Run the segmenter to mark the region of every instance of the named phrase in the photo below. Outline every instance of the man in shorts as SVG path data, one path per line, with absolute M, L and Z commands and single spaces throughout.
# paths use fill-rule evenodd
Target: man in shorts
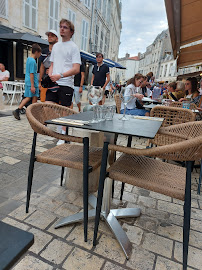
M 73 101 L 75 98 L 75 103 L 76 103 L 80 113 L 81 111 L 81 104 L 80 100 L 83 89 L 84 80 L 85 76 L 85 66 L 83 62 L 82 63 L 80 67 L 80 71 L 76 76 L 75 74 L 74 81 L 74 92 L 72 102 L 72 109 L 73 107 Z
M 25 90 L 24 97 L 25 97 L 21 102 L 18 108 L 12 112 L 14 116 L 17 120 L 20 120 L 20 111 L 32 98 L 32 103 L 36 103 L 39 96 L 38 80 L 37 73 L 37 68 L 36 59 L 40 57 L 41 53 L 41 47 L 37 44 L 33 44 L 32 47 L 32 52 L 31 57 L 28 57 L 27 60 L 26 65 L 25 84 Z
M 77 46 L 71 39 L 74 33 L 74 26 L 72 22 L 63 18 L 60 22 L 60 34 L 62 38 L 62 42 L 58 42 L 54 45 L 52 50 L 50 59 L 51 63 L 49 70 L 49 75 L 52 81 L 57 83 L 59 87 L 57 91 L 52 91 L 48 88 L 46 95 L 46 102 L 53 103 L 57 103 L 63 106 L 71 107 L 71 105 L 74 88 L 74 75 L 78 74 L 80 70 L 81 60 L 80 56 L 80 52 Z
M 101 53 L 97 53 L 96 56 L 97 65 L 94 66 L 92 72 L 93 73 L 91 81 L 91 85 L 95 86 L 99 86 L 103 88 L 104 94 L 105 92 L 105 88 L 108 83 L 109 83 L 110 79 L 109 67 L 105 64 L 103 62 L 103 54 Z M 100 105 L 104 104 L 105 98 L 102 99 L 104 100 L 99 103 Z

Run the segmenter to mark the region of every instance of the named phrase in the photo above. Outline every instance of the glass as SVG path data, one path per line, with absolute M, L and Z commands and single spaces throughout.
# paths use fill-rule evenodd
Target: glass
M 124 107 L 124 112 L 123 117 L 122 117 L 118 120 L 122 120 L 124 121 L 129 120 L 125 115 L 126 109 L 126 105 L 133 99 L 132 90 L 131 88 L 122 88 L 121 92 L 120 92 L 119 96 L 123 103 Z
M 113 119 L 112 110 L 112 106 L 107 106 L 106 118 L 105 116 L 106 120 L 112 120 Z
M 189 109 L 190 109 L 190 102 L 188 101 L 183 101 L 182 106 L 182 108 Z
M 99 86 L 90 86 L 88 89 L 88 95 L 87 93 L 88 100 L 93 104 L 91 105 L 95 106 L 102 100 L 103 96 L 103 89 Z M 98 119 L 92 118 L 94 119 L 90 122 L 93 123 L 98 123 Z

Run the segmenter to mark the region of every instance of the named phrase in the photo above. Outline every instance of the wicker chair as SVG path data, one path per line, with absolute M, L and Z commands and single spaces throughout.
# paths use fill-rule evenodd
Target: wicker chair
M 169 104 L 171 105 L 168 106 L 173 107 L 177 107 L 182 108 L 183 104 L 183 102 L 176 101 Z M 192 103 L 190 103 L 190 108 L 191 110 L 194 109 L 192 110 L 196 109 L 197 109 L 197 108 L 196 104 Z
M 195 119 L 195 115 L 191 110 L 180 108 L 174 107 L 160 106 L 156 106 L 151 110 L 150 115 L 152 117 L 157 117 L 164 118 L 164 120 L 161 127 L 165 127 L 179 124 L 194 121 Z M 157 145 L 165 145 L 167 144 L 176 142 L 176 143 L 181 141 L 181 139 L 175 136 L 173 136 L 157 133 L 154 139 L 150 139 L 149 142 L 150 143 Z
M 116 94 L 114 97 L 115 100 L 117 113 L 120 114 L 121 106 L 121 100 L 119 94 Z
M 60 134 L 52 130 L 45 125 L 45 121 L 52 119 L 66 116 L 71 115 L 77 113 L 72 110 L 63 106 L 52 104 L 36 103 L 29 106 L 26 111 L 27 118 L 34 132 L 31 156 L 30 160 L 27 191 L 27 195 L 26 212 L 28 213 L 31 191 L 34 167 L 34 161 L 55 165 L 62 166 L 61 181 L 61 186 L 64 172 L 64 167 L 67 167 L 76 169 L 83 170 L 83 191 L 84 213 L 84 238 L 87 242 L 87 232 L 88 210 L 88 174 L 93 171 L 99 167 L 101 163 L 102 149 L 95 147 L 89 147 L 89 138 L 84 138 Z M 75 142 L 83 145 L 71 144 L 65 143 L 47 150 L 37 155 L 35 153 L 37 134 L 47 135 L 52 137 L 70 142 Z
M 202 158 L 202 122 L 196 122 L 185 123 L 177 125 L 161 128 L 159 133 L 167 135 L 175 136 L 183 140 L 180 142 L 147 149 L 136 149 L 128 147 L 113 145 L 106 143 L 104 144 L 103 155 L 103 160 L 101 168 L 96 214 L 93 245 L 96 245 L 96 241 L 99 223 L 100 213 L 102 201 L 104 182 L 106 175 L 113 179 L 136 186 L 166 195 L 177 199 L 184 200 L 184 215 L 183 238 L 183 270 L 187 269 L 188 248 L 189 240 L 190 222 L 191 200 L 191 169 L 192 161 Z M 108 155 L 108 150 L 112 150 L 124 153 L 106 170 L 106 159 Z M 186 168 L 171 164 L 166 163 L 156 159 L 152 159 L 151 157 L 156 157 L 164 159 L 183 161 L 186 161 Z

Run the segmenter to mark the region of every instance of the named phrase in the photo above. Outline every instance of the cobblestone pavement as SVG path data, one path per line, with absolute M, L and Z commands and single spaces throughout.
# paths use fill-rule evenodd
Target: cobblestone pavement
M 54 224 L 60 218 L 82 210 L 82 195 L 59 185 L 60 167 L 36 163 L 33 184 L 33 188 L 29 213 L 25 214 L 26 189 L 29 159 L 33 133 L 24 114 L 21 121 L 15 120 L 12 116 L 0 117 L 0 220 L 33 233 L 35 238 L 35 243 L 21 258 L 13 268 L 15 270 L 41 270 L 64 269 L 73 270 L 84 269 L 89 270 L 93 269 L 114 270 L 132 269 L 139 270 L 182 270 L 182 240 L 183 206 L 182 202 L 160 194 L 134 187 L 126 184 L 122 203 L 119 199 L 120 184 L 116 183 L 115 188 L 115 197 L 112 202 L 113 207 L 140 207 L 142 212 L 140 218 L 126 219 L 119 220 L 133 245 L 133 252 L 131 258 L 127 261 L 119 245 L 105 224 L 101 221 L 99 233 L 99 243 L 96 247 L 92 247 L 93 227 L 93 221 L 89 222 L 88 243 L 83 242 L 83 225 L 71 225 L 54 230 Z M 194 169 L 192 176 L 192 203 L 191 224 L 188 269 L 202 269 L 202 197 L 196 194 L 196 177 L 198 180 L 199 172 Z M 50 137 L 38 136 L 37 152 L 41 152 L 55 145 L 56 141 Z M 145 147 L 145 140 L 137 138 L 132 143 L 140 147 Z M 120 144 L 126 144 L 126 138 L 122 136 L 118 139 Z

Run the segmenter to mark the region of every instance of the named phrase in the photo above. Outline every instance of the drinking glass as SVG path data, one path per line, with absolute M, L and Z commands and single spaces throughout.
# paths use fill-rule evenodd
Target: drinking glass
M 125 121 L 130 119 L 126 118 L 125 114 L 126 110 L 126 105 L 133 99 L 132 90 L 131 88 L 122 88 L 122 89 L 119 96 L 120 96 L 121 101 L 122 100 L 124 107 L 124 112 L 123 117 L 122 117 L 118 120 L 122 120 Z
M 103 96 L 103 89 L 99 86 L 90 86 L 88 89 L 88 95 L 87 93 L 88 99 L 92 104 L 94 106 L 95 106 L 102 100 Z M 92 123 L 98 123 L 97 117 L 95 120 L 95 116 L 91 122 Z

